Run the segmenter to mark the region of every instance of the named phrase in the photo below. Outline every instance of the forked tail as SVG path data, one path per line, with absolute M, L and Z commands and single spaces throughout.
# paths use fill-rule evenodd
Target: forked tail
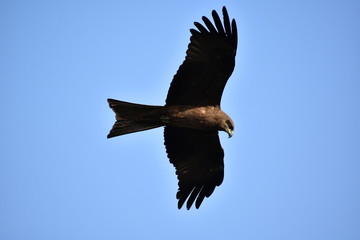
M 136 104 L 112 99 L 108 99 L 109 106 L 116 114 L 116 121 L 107 137 L 109 138 L 135 132 L 142 131 L 150 129 L 159 127 L 165 125 L 161 122 L 160 118 L 163 112 L 164 107 L 160 106 L 155 106 Z

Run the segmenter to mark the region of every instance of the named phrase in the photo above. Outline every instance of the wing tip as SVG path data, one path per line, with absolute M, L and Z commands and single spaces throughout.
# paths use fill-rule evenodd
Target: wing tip
M 201 20 L 205 23 L 205 27 L 204 25 L 200 23 L 195 21 L 194 24 L 198 29 L 201 33 L 205 34 L 206 33 L 226 34 L 226 35 L 234 37 L 236 41 L 237 37 L 236 22 L 234 18 L 230 20 L 230 19 L 226 6 L 222 6 L 223 19 L 223 23 L 222 23 L 216 10 L 212 10 L 212 15 L 215 25 L 210 21 L 208 17 L 204 16 L 202 16 Z
M 186 201 L 186 210 L 190 210 L 194 203 L 195 201 L 195 209 L 199 209 L 205 197 L 208 198 L 211 196 L 215 189 L 215 188 L 220 185 L 215 185 L 209 184 L 211 185 L 203 185 L 205 186 L 198 185 L 191 188 L 178 190 L 176 197 L 178 200 L 178 209 L 181 209 L 185 203 Z
M 223 6 L 222 9 L 223 13 L 226 12 L 227 14 L 227 11 L 226 6 Z

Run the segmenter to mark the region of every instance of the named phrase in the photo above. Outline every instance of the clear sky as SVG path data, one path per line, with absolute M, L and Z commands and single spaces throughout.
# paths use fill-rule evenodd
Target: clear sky
M 213 0 L 151 1 L 7 1 L 0 3 L 0 224 L 0 240 L 81 239 L 248 239 L 252 240 L 325 239 L 360 239 L 360 2 L 341 0 L 264 1 L 251 0 L 235 1 Z M 235 121 L 235 135 L 229 140 L 226 133 L 219 134 L 225 153 L 225 180 L 209 199 L 205 199 L 200 209 L 178 210 L 176 201 L 177 181 L 174 169 L 166 157 L 162 128 L 109 139 L 105 138 L 114 121 L 114 116 L 105 99 L 112 98 L 139 103 L 163 105 L 172 77 L 184 59 L 193 21 L 200 21 L 203 15 L 210 16 L 213 9 L 220 11 L 223 5 L 227 6 L 230 17 L 236 19 L 239 33 L 239 41 L 235 70 L 224 91 L 222 107 Z

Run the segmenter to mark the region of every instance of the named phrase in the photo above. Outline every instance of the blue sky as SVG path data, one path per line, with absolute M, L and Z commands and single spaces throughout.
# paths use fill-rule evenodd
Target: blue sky
M 153 237 L 159 239 L 302 239 L 360 239 L 360 15 L 360 1 L 252 1 L 197 0 L 167 1 L 14 1 L 0 2 L 0 108 L 1 112 L 0 137 L 0 239 L 146 239 Z M 213 9 L 220 11 L 223 5 L 227 6 L 230 16 L 236 19 L 239 33 L 239 41 L 235 70 L 224 91 L 222 107 L 235 121 L 235 135 L 229 140 L 225 132 L 219 135 L 225 152 L 225 180 L 209 199 L 205 199 L 200 209 L 178 210 L 176 198 L 177 182 L 174 169 L 166 157 L 161 128 L 111 139 L 105 139 L 114 121 L 114 114 L 108 107 L 106 99 L 112 98 L 139 103 L 163 105 L 172 77 L 183 60 L 194 21 L 200 21 L 203 15 L 210 16 Z

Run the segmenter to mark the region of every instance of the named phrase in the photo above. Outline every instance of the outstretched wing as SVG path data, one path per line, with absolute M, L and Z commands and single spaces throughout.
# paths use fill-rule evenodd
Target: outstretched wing
M 178 200 L 178 208 L 180 209 L 186 200 L 188 200 L 186 206 L 189 210 L 196 199 L 195 205 L 198 209 L 204 198 L 210 196 L 216 187 L 222 183 L 224 175 L 224 162 L 223 164 L 224 153 L 220 143 L 217 131 L 204 131 L 192 129 L 166 126 L 164 132 L 166 150 L 171 163 L 175 166 L 179 182 L 178 184 L 179 188 L 176 196 Z
M 206 27 L 197 22 L 194 23 L 198 30 L 192 29 L 190 31 L 192 35 L 188 47 L 185 60 L 178 70 L 172 81 L 166 100 L 166 105 L 220 105 L 222 93 L 228 79 L 232 73 L 235 65 L 235 58 L 237 46 L 237 29 L 235 20 L 230 21 L 226 8 L 223 6 L 223 24 L 216 11 L 212 11 L 212 15 L 214 20 L 214 26 L 206 16 L 202 17 Z

